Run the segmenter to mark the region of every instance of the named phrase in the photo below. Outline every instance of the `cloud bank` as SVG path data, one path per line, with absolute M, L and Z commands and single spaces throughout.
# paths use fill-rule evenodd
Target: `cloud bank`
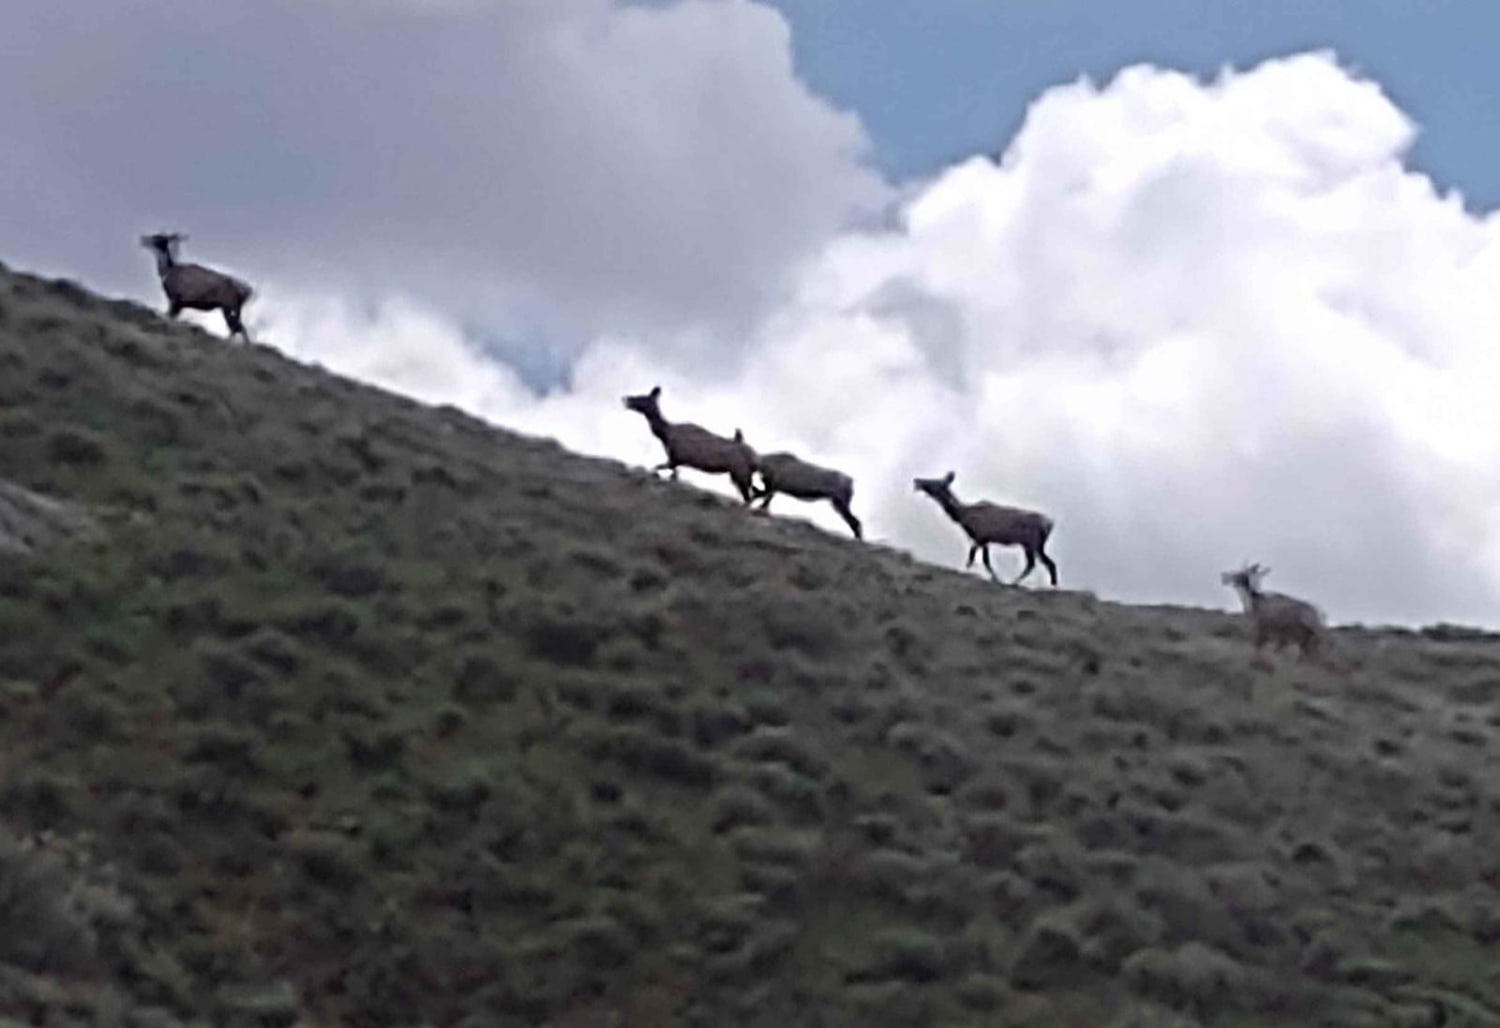
M 687 360 L 720 330 L 743 328 L 779 293 L 793 265 L 835 230 L 877 211 L 889 189 L 861 163 L 868 144 L 859 121 L 812 94 L 793 74 L 789 28 L 777 11 L 754 3 L 697 1 L 648 7 L 603 0 L 218 0 L 210 5 L 161 0 L 10 0 L 0 8 L 0 90 L 13 99 L 0 107 L 0 175 L 6 244 L 35 264 L 57 266 L 98 284 L 144 292 L 153 287 L 150 261 L 132 245 L 138 234 L 165 226 L 190 233 L 187 255 L 232 264 L 253 280 L 269 277 L 373 303 L 400 294 L 498 336 L 538 338 L 565 350 L 607 329 L 671 338 Z
M 1337 621 L 1495 620 L 1500 614 L 1500 404 L 1500 220 L 1473 217 L 1402 162 L 1416 129 L 1375 84 L 1352 77 L 1329 55 L 1314 52 L 1201 81 L 1162 68 L 1132 67 L 1103 87 L 1081 81 L 1039 96 L 999 163 L 976 157 L 908 190 L 891 228 L 838 234 L 802 267 L 787 299 L 729 345 L 745 355 L 728 370 L 681 365 L 661 341 L 622 334 L 596 338 L 575 366 L 569 391 L 536 398 L 436 321 L 406 336 L 387 334 L 400 317 L 314 327 L 292 320 L 283 333 L 296 351 L 433 399 L 450 399 L 507 425 L 554 436 L 577 449 L 646 464 L 657 459 L 655 443 L 617 397 L 661 382 L 667 416 L 745 432 L 760 449 L 791 448 L 856 475 L 857 506 L 872 536 L 953 566 L 967 553 L 957 529 L 910 487 L 911 477 L 957 471 L 959 496 L 1036 506 L 1058 520 L 1053 549 L 1067 584 L 1127 600 L 1233 605 L 1216 572 L 1246 558 L 1271 564 L 1274 584 L 1319 600 Z M 352 338 L 385 361 L 405 351 L 418 367 L 405 371 L 337 358 L 328 341 Z M 786 500 L 785 513 L 841 530 L 830 512 Z M 453 382 L 443 388 L 422 353 Z
M 667 416 L 745 433 L 762 450 L 789 448 L 852 473 L 868 536 L 959 566 L 967 544 L 910 479 L 956 470 L 959 496 L 1039 507 L 1058 522 L 1051 548 L 1066 585 L 1124 600 L 1234 606 L 1217 572 L 1245 558 L 1272 565 L 1271 585 L 1318 600 L 1336 621 L 1500 621 L 1500 220 L 1472 215 L 1405 162 L 1416 127 L 1381 91 L 1322 52 L 1297 55 L 1205 81 L 1155 67 L 1130 67 L 1104 85 L 1080 81 L 1041 94 L 997 162 L 978 156 L 901 189 L 877 226 L 870 218 L 894 193 L 865 166 L 863 129 L 797 81 L 784 21 L 755 2 L 699 0 L 646 7 L 596 0 L 341 3 L 231 0 L 192 11 L 164 0 L 91 0 L 97 18 L 24 0 L 0 13 L 0 83 L 37 100 L 0 109 L 0 187 L 8 240 L 21 258 L 156 300 L 148 260 L 98 245 L 168 222 L 223 244 L 189 251 L 240 270 L 262 287 L 251 330 L 298 357 L 596 454 L 655 464 L 658 446 L 618 397 L 661 383 Z M 534 392 L 536 360 L 567 362 L 566 387 Z M 780 512 L 844 531 L 830 511 L 782 499 Z M 996 564 L 1009 577 L 1020 558 L 1008 550 Z

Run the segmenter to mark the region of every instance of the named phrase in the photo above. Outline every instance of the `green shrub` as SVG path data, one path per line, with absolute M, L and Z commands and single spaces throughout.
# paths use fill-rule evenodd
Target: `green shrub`
M 750 893 L 715 898 L 704 905 L 698 917 L 696 940 L 706 953 L 725 954 L 736 951 L 753 932 L 764 913 L 765 901 L 762 895 Z
M 333 598 L 322 598 L 295 603 L 273 617 L 276 625 L 294 636 L 336 649 L 347 646 L 363 629 L 366 616 L 363 609 L 341 599 Z
M 917 892 L 932 870 L 928 862 L 921 857 L 897 850 L 877 849 L 859 856 L 853 863 L 853 884 L 864 894 L 880 901 L 904 907 L 912 905 Z
M 400 761 L 407 749 L 408 737 L 402 729 L 391 727 L 368 727 L 361 726 L 345 728 L 341 734 L 349 760 L 358 768 L 368 771 L 391 767 Z
M 97 955 L 101 930 L 111 930 L 127 922 L 134 910 L 129 900 L 108 880 L 99 880 L 78 864 L 77 858 L 58 845 L 21 840 L 5 829 L 0 829 L 0 921 L 6 928 L 0 935 L 0 961 L 11 962 L 34 971 L 68 972 L 80 970 Z
M 818 852 L 819 838 L 815 835 L 780 829 L 756 827 L 742 827 L 731 832 L 728 839 L 741 863 L 772 864 L 798 869 L 806 867 Z
M 763 980 L 774 972 L 792 955 L 802 934 L 799 926 L 794 922 L 762 918 L 737 947 L 725 953 L 712 955 L 706 962 L 710 975 L 721 980 L 742 981 L 747 979 Z
M 1115 973 L 1128 956 L 1140 949 L 1158 943 L 1163 936 L 1163 925 L 1159 917 L 1142 909 L 1124 895 L 1106 894 L 1099 897 L 1086 899 L 1054 915 L 1071 925 L 1081 942 L 1081 954 L 1089 966 L 1110 974 Z
M 872 940 L 876 955 L 869 977 L 897 979 L 918 984 L 931 983 L 947 976 L 951 971 L 943 943 L 932 935 L 914 928 L 886 930 Z
M 1216 897 L 1202 877 L 1192 870 L 1160 858 L 1147 858 L 1137 868 L 1134 886 L 1134 899 L 1141 907 L 1160 916 L 1164 929 L 1164 939 L 1171 944 L 1196 940 L 1231 949 L 1240 944 L 1241 936 L 1238 927 L 1221 900 Z
M 793 729 L 762 726 L 738 740 L 730 751 L 736 756 L 747 761 L 781 763 L 798 774 L 810 779 L 826 778 L 830 770 L 829 762 L 798 737 Z
M 1007 996 L 1007 988 L 1003 981 L 993 976 L 977 971 L 965 977 L 956 985 L 956 993 L 959 1000 L 967 1009 L 982 1013 L 988 1013 L 1000 1009 L 1005 1003 Z
M 1241 964 L 1221 951 L 1199 941 L 1190 941 L 1169 952 L 1156 948 L 1145 949 L 1131 956 L 1122 968 L 1125 980 L 1136 992 L 1175 1007 L 1189 1007 L 1199 1012 L 1242 1008 L 1250 1005 L 1247 990 L 1249 977 Z
M 104 439 L 99 433 L 81 426 L 72 425 L 55 428 L 47 435 L 46 448 L 48 459 L 55 463 L 76 467 L 91 468 L 105 463 L 108 458 L 108 449 Z
M 810 780 L 782 765 L 757 765 L 745 776 L 748 782 L 774 803 L 796 819 L 815 821 L 823 816 L 825 804 L 823 791 L 815 781 Z
M 701 747 L 707 749 L 714 748 L 750 730 L 752 723 L 750 715 L 740 707 L 730 704 L 716 704 L 701 702 L 687 709 L 694 741 Z
M 260 684 L 264 679 L 264 671 L 242 653 L 243 647 L 230 645 L 213 640 L 202 640 L 195 644 L 194 649 L 209 682 L 231 697 L 238 696 L 246 687 Z
M 359 861 L 359 851 L 353 843 L 342 835 L 331 832 L 300 829 L 287 834 L 282 841 L 283 847 L 310 882 L 319 887 L 342 893 L 353 889 L 365 879 L 365 873 Z
M 717 764 L 710 758 L 698 753 L 679 740 L 661 737 L 655 733 L 632 726 L 607 726 L 588 729 L 580 738 L 584 749 L 596 758 L 613 760 L 635 772 L 646 773 L 690 787 L 701 788 L 712 785 L 718 774 Z
M 291 675 L 303 666 L 305 655 L 299 643 L 278 629 L 266 626 L 259 629 L 242 643 L 242 651 L 252 659 L 282 675 Z
M 1065 918 L 1054 916 L 1038 919 L 1027 932 L 1011 968 L 1011 983 L 1023 989 L 1062 989 L 1078 986 L 1085 971 L 1083 944 L 1074 927 Z
M 189 729 L 184 738 L 184 759 L 191 763 L 206 763 L 216 765 L 229 775 L 242 778 L 252 776 L 262 769 L 258 755 L 259 739 L 254 733 L 227 723 L 211 723 Z
M 924 779 L 924 783 L 929 790 L 941 793 L 950 793 L 965 782 L 973 770 L 973 762 L 967 755 L 959 741 L 923 724 L 907 722 L 894 726 L 886 736 L 887 743 L 916 761 Z
M 566 666 L 588 667 L 594 665 L 599 646 L 613 631 L 607 622 L 563 604 L 554 606 L 533 605 L 520 614 L 517 619 L 521 639 L 527 654 L 537 659 Z
M 20 769 L 10 773 L 0 787 L 0 806 L 24 819 L 27 823 L 46 828 L 56 827 L 71 819 L 80 800 L 87 792 L 79 779 L 70 773 L 36 765 L 23 765 Z
M 710 798 L 710 824 L 715 834 L 721 834 L 743 826 L 764 827 L 775 821 L 775 810 L 760 793 L 738 783 L 721 788 Z
M 749 608 L 755 610 L 767 641 L 774 650 L 796 652 L 814 660 L 825 659 L 840 649 L 845 634 L 825 602 L 804 598 L 795 594 L 778 594 L 774 596 L 758 595 L 745 601 Z
M 510 701 L 515 697 L 519 682 L 517 674 L 493 654 L 485 650 L 476 648 L 460 653 L 457 658 L 457 668 L 454 675 L 453 696 L 457 701 L 471 707 L 481 707 Z

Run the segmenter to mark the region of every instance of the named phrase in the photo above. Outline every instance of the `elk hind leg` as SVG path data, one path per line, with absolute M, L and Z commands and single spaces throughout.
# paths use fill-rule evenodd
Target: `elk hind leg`
M 240 308 L 226 306 L 223 310 L 223 316 L 231 338 L 238 335 L 248 342 L 249 338 L 242 322 Z
M 1036 552 L 1036 556 L 1043 564 L 1049 575 L 1051 585 L 1055 588 L 1058 584 L 1058 574 L 1056 564 L 1045 552 L 1043 547 L 1039 546 Z
M 1033 570 L 1036 564 L 1036 552 L 1031 546 L 1026 546 L 1024 549 L 1025 562 L 1023 570 L 1013 582 L 1012 585 L 1019 585 Z
M 852 512 L 848 503 L 841 499 L 835 499 L 831 501 L 835 509 L 850 528 L 855 538 L 862 540 L 862 526 L 860 521 Z

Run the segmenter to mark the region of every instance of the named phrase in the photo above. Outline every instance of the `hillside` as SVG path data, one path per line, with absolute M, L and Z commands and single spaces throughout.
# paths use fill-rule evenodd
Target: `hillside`
M 684 482 L 677 485 L 371 389 L 64 284 L 3 272 L 0 281 L 0 504 L 27 538 L 0 551 L 0 1012 L 20 1022 L 62 1025 L 820 1025 L 1500 1025 L 1500 638 L 1477 632 L 1340 629 L 1334 642 L 1347 674 L 1253 658 L 1242 620 L 1217 611 L 1117 606 L 1078 592 L 1006 589 L 783 518 L 748 512 Z

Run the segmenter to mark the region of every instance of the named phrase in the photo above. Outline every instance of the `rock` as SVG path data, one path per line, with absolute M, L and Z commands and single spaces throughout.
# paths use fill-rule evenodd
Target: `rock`
M 96 522 L 78 505 L 44 496 L 7 481 L 0 479 L 0 552 L 31 553 L 40 548 L 81 536 L 93 530 Z
M 253 1025 L 260 1028 L 285 1028 L 296 1022 L 299 1008 L 299 996 L 294 986 L 289 981 L 279 980 L 268 984 L 231 986 L 220 990 L 218 997 L 219 1004 L 228 1021 L 238 1024 Z

